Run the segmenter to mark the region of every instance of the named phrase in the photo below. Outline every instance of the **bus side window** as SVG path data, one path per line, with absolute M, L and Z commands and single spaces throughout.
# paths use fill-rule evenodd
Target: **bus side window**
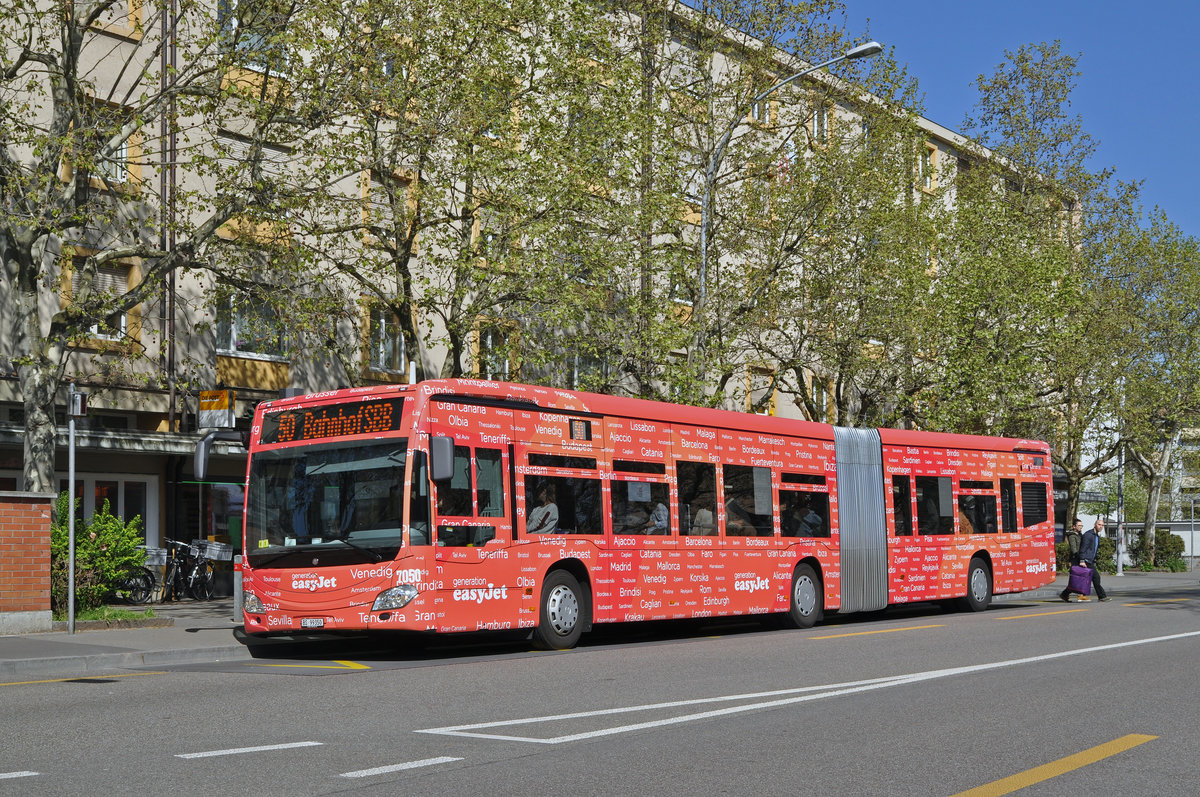
M 547 512 L 555 518 L 552 528 L 543 529 L 542 533 L 599 535 L 603 533 L 601 495 L 601 481 L 597 478 L 575 476 L 563 477 L 526 475 L 525 481 L 526 523 L 521 532 L 524 536 L 530 534 L 530 519 L 536 517 L 532 514 L 541 505 L 539 495 L 543 491 L 554 509 L 547 508 L 538 512 L 536 519 L 541 519 Z
M 995 519 L 996 511 L 995 496 L 959 495 L 959 510 L 960 534 L 996 533 L 996 523 Z
M 421 451 L 413 451 L 412 480 L 409 493 L 409 526 L 410 544 L 414 546 L 426 546 L 430 544 L 430 505 L 425 453 Z
M 715 465 L 707 463 L 676 461 L 680 510 L 681 535 L 716 535 L 716 523 Z
M 1002 526 L 1003 533 L 1009 534 L 1018 532 L 1016 518 L 1016 496 L 1015 479 L 1000 479 L 1000 491 Z
M 779 495 L 781 522 L 781 535 L 785 537 L 830 537 L 829 520 L 829 496 L 825 493 L 794 489 L 780 489 Z
M 455 445 L 454 450 L 453 474 L 450 480 L 436 483 L 437 509 L 439 517 L 473 517 L 470 460 L 470 447 Z
M 668 489 L 666 483 L 612 480 L 612 521 L 614 534 L 669 535 L 671 530 Z
M 478 516 L 483 517 L 502 517 L 505 513 L 505 503 L 501 451 L 492 449 L 476 449 L 476 481 Z
M 895 532 L 896 536 L 912 536 L 912 523 L 911 478 L 906 475 L 894 475 L 892 480 Z
M 946 535 L 954 533 L 954 503 L 952 499 L 951 481 L 950 477 L 916 476 L 916 485 L 918 508 L 918 533 L 922 535 Z
M 724 481 L 724 497 L 726 536 L 773 536 L 771 473 L 769 468 L 732 465 L 721 465 Z

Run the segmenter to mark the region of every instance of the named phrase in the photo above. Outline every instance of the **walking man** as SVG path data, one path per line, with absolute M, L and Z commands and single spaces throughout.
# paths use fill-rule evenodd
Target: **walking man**
M 1093 528 L 1084 533 L 1081 540 L 1079 554 L 1080 564 L 1089 568 L 1092 572 L 1092 586 L 1095 590 L 1099 600 L 1103 602 L 1110 600 L 1101 583 L 1100 574 L 1095 562 L 1098 551 L 1099 538 L 1104 528 L 1103 519 L 1097 518 Z

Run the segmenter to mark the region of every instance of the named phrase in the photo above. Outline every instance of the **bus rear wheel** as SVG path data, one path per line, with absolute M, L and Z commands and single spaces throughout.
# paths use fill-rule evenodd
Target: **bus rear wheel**
M 967 593 L 961 600 L 961 606 L 966 610 L 979 612 L 986 609 L 990 603 L 992 595 L 992 579 L 990 569 L 984 560 L 975 556 L 970 562 L 967 580 Z
M 582 633 L 584 600 L 582 590 L 576 578 L 564 570 L 555 570 L 547 575 L 542 588 L 539 622 L 532 636 L 537 647 L 548 650 L 563 650 L 573 648 L 577 643 Z
M 820 578 L 809 564 L 801 564 L 794 571 L 790 595 L 790 606 L 788 617 L 791 624 L 798 628 L 811 628 L 823 617 L 823 591 Z

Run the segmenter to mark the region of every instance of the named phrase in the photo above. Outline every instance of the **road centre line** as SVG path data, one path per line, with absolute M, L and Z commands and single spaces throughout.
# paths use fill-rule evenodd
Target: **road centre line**
M 323 742 L 311 741 L 298 742 L 238 748 L 183 754 L 176 754 L 175 757 L 186 759 L 190 759 L 221 756 L 297 748 L 323 745 Z
M 1188 597 L 1177 597 L 1179 598 L 1174 598 L 1151 600 L 1136 602 L 1125 603 L 1126 606 L 1135 606 L 1182 602 L 1190 600 Z
M 459 757 L 443 756 L 439 757 L 385 766 L 344 773 L 340 773 L 339 777 L 350 778 L 358 778 L 389 773 L 463 760 Z
M 1068 609 L 1030 614 L 996 617 L 997 620 L 1003 620 L 1022 619 L 1039 617 L 1063 614 L 1089 611 L 1089 608 L 1081 608 L 1079 609 Z
M 780 707 L 799 703 L 961 675 L 1000 669 L 1123 648 L 1177 640 L 1200 636 L 1200 630 L 1165 636 L 1095 646 L 1030 657 L 843 683 L 737 695 L 572 713 L 415 730 L 414 732 L 541 744 L 558 744 L 710 719 L 716 717 Z M 584 718 L 737 700 L 750 700 L 765 697 L 779 697 L 776 699 L 597 730 L 548 738 L 484 733 L 478 732 L 484 729 Z
M 15 771 L 17 772 L 0 773 L 0 779 L 12 779 L 36 776 L 38 776 L 39 772 L 27 771 Z
M 909 627 L 883 629 L 867 631 L 845 633 L 811 637 L 811 639 L 816 640 L 834 639 L 848 637 L 906 631 L 945 627 L 944 623 L 928 625 Z
M 952 797 L 999 797 L 1012 793 L 1102 760 L 1158 738 L 1157 736 L 1138 734 L 1130 734 L 1114 740 L 1080 752 L 999 780 L 959 793 Z

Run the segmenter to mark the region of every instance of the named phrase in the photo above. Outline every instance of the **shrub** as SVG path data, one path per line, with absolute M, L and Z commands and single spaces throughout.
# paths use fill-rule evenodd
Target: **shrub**
M 144 564 L 145 555 L 140 516 L 128 522 L 111 514 L 108 500 L 85 524 L 75 523 L 75 602 L 77 610 L 97 608 L 112 593 L 128 572 Z M 62 618 L 68 614 L 69 524 L 70 499 L 64 491 L 58 496 L 51 532 L 51 608 L 55 617 Z M 76 499 L 76 509 L 81 499 Z
M 1181 557 L 1173 557 L 1165 562 L 1164 567 L 1170 572 L 1175 573 L 1184 572 L 1188 569 L 1187 564 Z
M 1068 571 L 1071 565 L 1068 545 L 1065 541 L 1055 544 L 1056 564 L 1057 571 L 1062 572 Z
M 1160 563 L 1168 563 L 1175 559 L 1181 559 L 1185 546 L 1183 538 L 1164 529 L 1156 529 L 1155 538 L 1155 560 Z
M 1151 560 L 1146 545 L 1146 534 L 1140 534 L 1136 543 L 1132 546 L 1131 553 L 1134 564 L 1144 571 L 1152 571 L 1156 563 L 1165 566 L 1173 559 L 1181 558 L 1184 550 L 1184 542 L 1182 538 L 1165 529 L 1156 528 L 1154 537 L 1155 549 L 1153 560 Z
M 1116 556 L 1116 545 L 1115 541 L 1106 537 L 1102 537 L 1098 540 L 1097 559 L 1095 563 L 1096 569 L 1103 573 L 1115 573 L 1116 569 L 1115 554 Z

